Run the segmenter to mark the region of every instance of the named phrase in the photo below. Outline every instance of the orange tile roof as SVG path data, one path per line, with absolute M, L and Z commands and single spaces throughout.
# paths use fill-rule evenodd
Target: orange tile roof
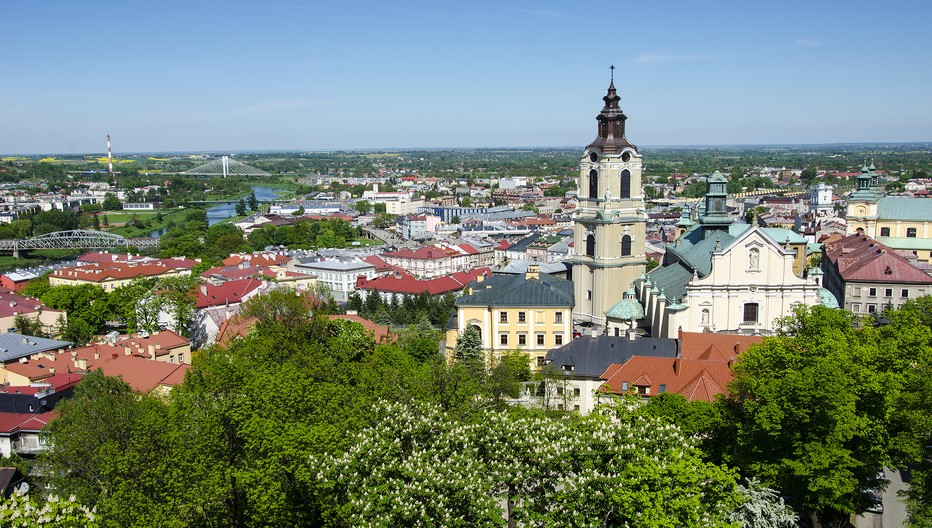
M 251 317 L 245 318 L 239 315 L 235 315 L 223 323 L 219 329 L 218 334 L 216 339 L 216 343 L 227 348 L 236 338 L 243 338 L 247 337 L 251 329 L 259 320 L 255 317 Z
M 54 271 L 52 277 L 65 279 L 99 283 L 111 281 L 131 279 L 141 277 L 156 277 L 167 274 L 176 273 L 181 270 L 191 270 L 196 265 L 197 261 L 181 258 L 172 258 L 168 259 L 154 260 L 142 262 L 121 262 L 93 263 L 81 266 L 72 267 Z
M 717 333 L 689 332 L 680 332 L 679 337 L 681 345 L 681 355 L 684 359 L 703 360 L 724 362 L 733 361 L 752 345 L 763 342 L 763 337 L 757 336 Z
M 627 392 L 622 390 L 623 383 L 628 383 L 628 391 L 638 386 L 650 386 L 649 395 L 656 395 L 660 393 L 660 385 L 665 385 L 665 392 L 683 395 L 689 401 L 713 401 L 716 395 L 724 392 L 728 382 L 733 378 L 728 362 L 655 357 L 636 356 L 621 365 L 611 365 L 601 377 L 606 380 L 600 390 L 617 394 Z

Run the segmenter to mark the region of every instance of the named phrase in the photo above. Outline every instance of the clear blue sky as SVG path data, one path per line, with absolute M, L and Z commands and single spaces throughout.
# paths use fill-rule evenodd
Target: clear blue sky
M 487 1 L 254 0 L 44 1 L 4 1 L 0 56 L 0 153 L 101 152 L 110 132 L 115 152 L 294 149 L 302 150 L 431 147 L 584 146 L 592 139 L 612 63 L 632 143 L 644 145 L 932 141 L 932 2 L 789 1 L 769 2 L 491 0 Z

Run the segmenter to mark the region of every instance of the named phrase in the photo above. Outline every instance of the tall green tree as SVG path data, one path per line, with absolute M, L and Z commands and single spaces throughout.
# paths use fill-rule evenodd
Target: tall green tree
M 734 437 L 719 440 L 735 447 L 732 453 L 724 453 L 725 459 L 766 485 L 796 498 L 802 507 L 830 523 L 864 511 L 871 502 L 867 492 L 876 485 L 875 476 L 886 466 L 897 467 L 920 460 L 920 445 L 928 438 L 929 422 L 916 412 L 916 388 L 910 386 L 919 380 L 909 372 L 930 356 L 930 328 L 916 324 L 915 317 L 890 313 L 894 324 L 878 327 L 868 325 L 856 329 L 854 317 L 842 311 L 818 307 L 798 309 L 794 318 L 785 321 L 781 336 L 770 338 L 741 355 L 734 369 L 735 377 L 729 389 L 730 398 L 722 402 L 723 420 Z

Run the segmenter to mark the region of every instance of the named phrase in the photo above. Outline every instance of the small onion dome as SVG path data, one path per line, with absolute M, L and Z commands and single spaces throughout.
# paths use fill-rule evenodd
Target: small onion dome
M 825 288 L 819 288 L 817 291 L 818 296 L 822 305 L 827 308 L 840 308 L 836 298 L 830 291 Z
M 633 291 L 629 291 L 630 295 L 626 294 L 625 298 L 615 304 L 604 313 L 608 319 L 628 321 L 638 320 L 644 317 L 644 310 L 640 303 L 634 297 Z

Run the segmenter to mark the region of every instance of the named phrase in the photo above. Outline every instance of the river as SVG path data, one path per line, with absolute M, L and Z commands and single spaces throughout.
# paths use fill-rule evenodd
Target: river
M 208 225 L 213 225 L 231 217 L 236 216 L 236 201 L 218 205 L 207 210 Z M 250 186 L 259 201 L 265 201 L 277 199 L 282 194 L 287 194 L 288 191 L 281 189 L 258 186 Z M 155 237 L 159 237 L 168 230 L 164 228 L 152 232 L 150 236 Z

